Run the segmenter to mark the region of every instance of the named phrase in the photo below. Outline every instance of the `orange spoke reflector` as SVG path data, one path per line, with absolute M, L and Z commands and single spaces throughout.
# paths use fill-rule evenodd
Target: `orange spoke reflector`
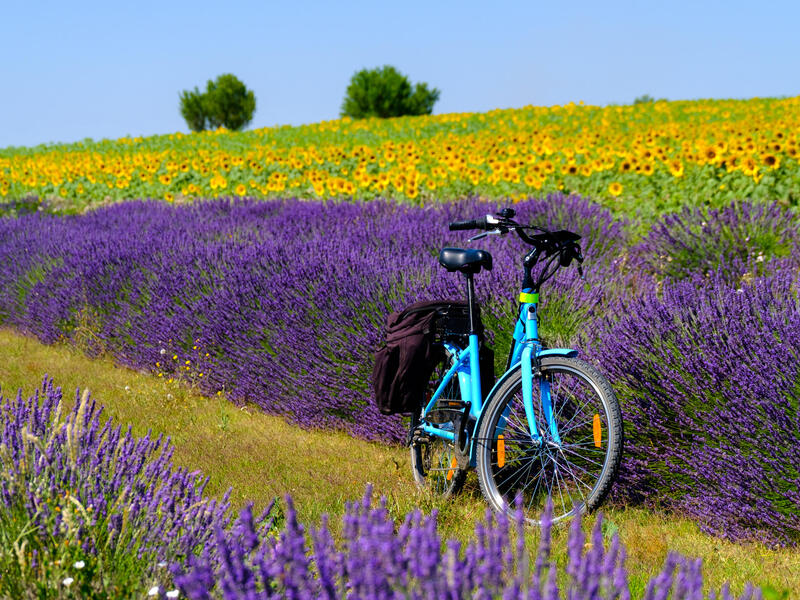
M 600 415 L 595 413 L 593 420 L 593 427 L 594 445 L 599 448 L 601 447 L 602 430 L 601 425 Z
M 449 481 L 451 480 L 453 476 L 458 463 L 456 457 L 454 456 L 451 461 L 450 468 L 447 473 L 447 480 Z
M 504 435 L 500 434 L 497 441 L 497 449 L 498 467 L 501 468 L 505 465 L 505 448 Z

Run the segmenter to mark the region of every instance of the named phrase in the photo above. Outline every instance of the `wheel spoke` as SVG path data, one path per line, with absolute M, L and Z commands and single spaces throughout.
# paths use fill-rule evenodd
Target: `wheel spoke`
M 530 460 L 527 465 L 519 468 L 516 473 L 512 477 L 514 478 L 504 481 L 503 482 L 503 486 L 506 490 L 505 494 L 503 494 L 506 498 L 506 502 L 510 504 L 514 499 L 515 494 L 510 494 L 515 489 L 518 482 L 529 480 L 529 476 L 534 464 L 534 460 Z
M 566 506 L 558 475 L 559 475 L 558 463 L 553 460 L 553 477 L 556 485 L 558 489 L 560 501 L 565 514 L 567 511 Z
M 566 451 L 579 457 L 582 459 L 592 463 L 602 468 L 603 464 L 597 462 L 585 457 L 579 453 L 572 450 L 566 447 Z
M 526 466 L 522 466 L 518 468 L 516 473 L 513 475 L 513 479 L 503 481 L 503 485 L 506 487 L 511 487 L 511 484 L 521 480 L 523 470 L 527 469 L 526 473 L 530 473 L 536 457 L 531 457 Z
M 570 465 L 576 469 L 582 471 L 588 475 L 590 479 L 595 480 L 597 479 L 597 474 L 591 472 L 577 465 L 566 460 L 565 456 L 564 458 L 566 462 L 566 465 Z M 591 491 L 593 487 L 581 479 L 578 479 Z
M 571 423 L 582 413 L 579 408 L 570 419 L 569 421 L 559 428 L 560 432 L 562 428 L 566 431 L 570 431 L 572 429 L 577 426 L 570 427 Z M 582 404 L 580 408 L 582 408 L 588 404 L 588 401 Z M 563 404 L 566 405 L 566 403 Z
M 528 505 L 528 510 L 530 511 L 532 507 L 533 503 L 537 496 L 539 492 L 539 488 L 543 480 L 547 479 L 546 478 L 545 470 L 546 466 L 544 460 L 542 459 L 542 455 L 539 456 L 540 460 L 541 468 L 537 475 L 536 480 L 536 484 L 532 493 L 530 501 Z
M 564 459 L 564 465 L 570 475 L 577 484 L 581 484 L 587 487 L 587 488 L 591 494 L 593 488 L 579 478 L 572 469 L 571 466 L 573 466 L 584 471 L 586 474 L 593 475 L 577 465 L 573 465 L 569 461 L 568 462 L 562 452 L 561 454 Z M 576 485 L 576 487 L 583 498 L 585 503 L 586 500 L 581 491 L 579 485 Z

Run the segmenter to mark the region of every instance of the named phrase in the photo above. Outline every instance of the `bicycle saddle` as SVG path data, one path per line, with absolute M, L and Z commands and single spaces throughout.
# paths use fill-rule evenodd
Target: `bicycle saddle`
M 492 257 L 490 253 L 484 250 L 472 249 L 448 248 L 443 248 L 439 255 L 439 263 L 450 272 L 459 271 L 463 273 L 478 273 L 482 267 L 489 272 L 492 268 Z

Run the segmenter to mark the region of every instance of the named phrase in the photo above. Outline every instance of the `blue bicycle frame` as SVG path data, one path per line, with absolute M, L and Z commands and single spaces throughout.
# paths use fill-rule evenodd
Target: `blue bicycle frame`
M 539 339 L 537 309 L 539 301 L 539 293 L 532 293 L 530 289 L 524 289 L 520 295 L 520 312 L 515 327 L 509 368 L 503 376 L 498 379 L 486 399 L 482 399 L 479 362 L 479 343 L 477 334 L 470 335 L 467 349 L 462 349 L 445 341 L 445 350 L 454 358 L 453 363 L 421 413 L 422 430 L 431 435 L 451 441 L 455 440 L 457 432 L 432 425 L 425 418 L 436 405 L 441 395 L 453 377 L 457 375 L 462 401 L 470 403 L 470 416 L 475 424 L 473 431 L 467 431 L 471 467 L 476 465 L 475 446 L 472 442 L 473 432 L 477 429 L 485 404 L 509 375 L 521 368 L 523 403 L 531 436 L 534 441 L 542 440 L 535 417 L 533 401 L 533 375 L 534 357 L 559 356 L 574 357 L 578 354 L 576 350 L 564 348 L 544 349 Z M 549 382 L 539 378 L 539 396 L 542 404 L 541 408 L 551 436 L 556 443 L 561 443 L 552 406 Z

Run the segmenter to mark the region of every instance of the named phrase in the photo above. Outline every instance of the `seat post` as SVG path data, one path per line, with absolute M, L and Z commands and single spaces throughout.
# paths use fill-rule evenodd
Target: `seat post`
M 475 329 L 474 310 L 474 305 L 475 301 L 474 294 L 474 289 L 473 274 L 468 272 L 464 273 L 466 281 L 468 308 L 470 331 L 470 335 L 477 333 Z

